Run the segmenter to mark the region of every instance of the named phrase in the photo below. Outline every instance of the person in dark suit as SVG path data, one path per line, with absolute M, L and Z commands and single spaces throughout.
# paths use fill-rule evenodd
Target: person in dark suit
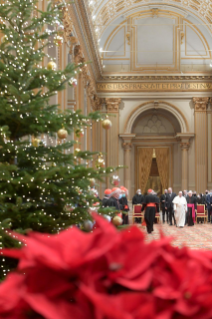
M 212 209 L 212 190 L 210 190 L 210 191 L 206 197 L 207 208 L 208 212 L 208 222 L 211 222 L 212 224 L 212 215 L 211 217 Z
M 165 208 L 166 208 L 168 213 L 170 226 L 172 226 L 172 218 L 174 219 L 174 223 L 176 226 L 176 223 L 174 215 L 173 203 L 172 203 L 174 198 L 176 197 L 176 193 L 174 193 L 173 194 L 172 189 L 170 186 L 168 189 L 168 192 L 166 196 Z
M 164 192 L 165 193 L 161 195 L 160 200 L 162 213 L 163 223 L 165 223 L 165 214 L 166 216 L 166 220 L 168 224 L 168 213 L 166 209 L 165 208 L 166 197 L 167 193 L 167 189 L 165 189 Z

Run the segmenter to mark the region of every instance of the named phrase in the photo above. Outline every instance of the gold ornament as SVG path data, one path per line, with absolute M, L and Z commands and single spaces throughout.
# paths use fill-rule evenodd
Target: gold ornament
M 111 128 L 112 127 L 112 123 L 108 117 L 107 118 L 103 120 L 102 125 L 103 128 L 107 130 Z
M 4 35 L 1 39 L 1 43 L 5 43 L 8 39 L 7 35 Z
M 40 139 L 36 138 L 34 138 L 32 142 L 32 144 L 34 147 L 38 147 L 40 145 L 41 141 Z
M 51 61 L 47 64 L 47 69 L 50 70 L 51 70 L 55 71 L 57 67 L 57 64 L 55 62 Z
M 77 147 L 74 151 L 74 155 L 77 155 L 80 151 L 79 147 L 78 149 Z
M 122 218 L 118 216 L 116 216 L 112 219 L 112 223 L 116 226 L 120 226 L 123 222 Z
M 57 134 L 59 139 L 63 139 L 67 138 L 68 134 L 67 129 L 66 131 L 63 127 L 62 129 L 58 130 Z
M 54 38 L 54 43 L 58 46 L 62 45 L 63 43 L 63 37 L 59 35 L 56 35 Z
M 97 168 L 101 168 L 105 167 L 105 163 L 102 153 L 100 153 L 97 160 L 96 165 Z

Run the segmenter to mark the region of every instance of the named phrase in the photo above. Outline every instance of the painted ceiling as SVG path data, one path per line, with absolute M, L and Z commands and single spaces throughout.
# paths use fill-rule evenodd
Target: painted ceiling
M 158 5 L 156 4 L 165 5 L 172 5 L 170 6 L 181 8 L 197 16 L 212 30 L 212 1 L 210 0 L 163 0 L 156 1 L 150 0 L 87 0 L 89 6 L 91 11 L 93 23 L 96 28 L 96 34 L 100 36 L 102 31 L 113 21 L 118 17 L 124 14 L 129 14 L 132 10 L 136 9 L 141 10 L 142 6 L 149 5 Z

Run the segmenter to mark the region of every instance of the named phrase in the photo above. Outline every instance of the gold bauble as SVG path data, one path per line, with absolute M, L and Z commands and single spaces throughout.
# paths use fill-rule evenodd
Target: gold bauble
M 8 39 L 8 38 L 5 34 L 1 39 L 1 43 L 5 43 Z
M 104 121 L 103 119 L 102 126 L 103 128 L 107 130 L 111 128 L 112 127 L 112 123 L 107 117 Z
M 34 138 L 32 142 L 32 144 L 34 147 L 38 147 L 40 145 L 41 141 L 40 139 L 36 138 Z
M 112 223 L 116 226 L 118 226 L 122 225 L 123 221 L 121 217 L 117 216 L 116 216 L 112 219 Z
M 68 134 L 67 129 L 66 131 L 63 127 L 62 129 L 58 130 L 57 134 L 59 139 L 63 139 L 67 138 Z
M 47 69 L 50 70 L 51 70 L 55 71 L 57 67 L 57 64 L 55 62 L 51 61 L 47 64 Z
M 80 151 L 79 147 L 78 149 L 77 147 L 74 151 L 74 155 L 77 155 Z

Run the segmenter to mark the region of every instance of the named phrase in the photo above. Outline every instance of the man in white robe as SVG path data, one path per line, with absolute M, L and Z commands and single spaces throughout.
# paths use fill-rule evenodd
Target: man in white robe
M 179 227 L 184 227 L 185 223 L 185 219 L 187 208 L 187 202 L 184 196 L 182 196 L 182 191 L 180 191 L 178 196 L 175 197 L 173 201 L 174 207 L 174 213 L 176 221 L 176 226 Z

